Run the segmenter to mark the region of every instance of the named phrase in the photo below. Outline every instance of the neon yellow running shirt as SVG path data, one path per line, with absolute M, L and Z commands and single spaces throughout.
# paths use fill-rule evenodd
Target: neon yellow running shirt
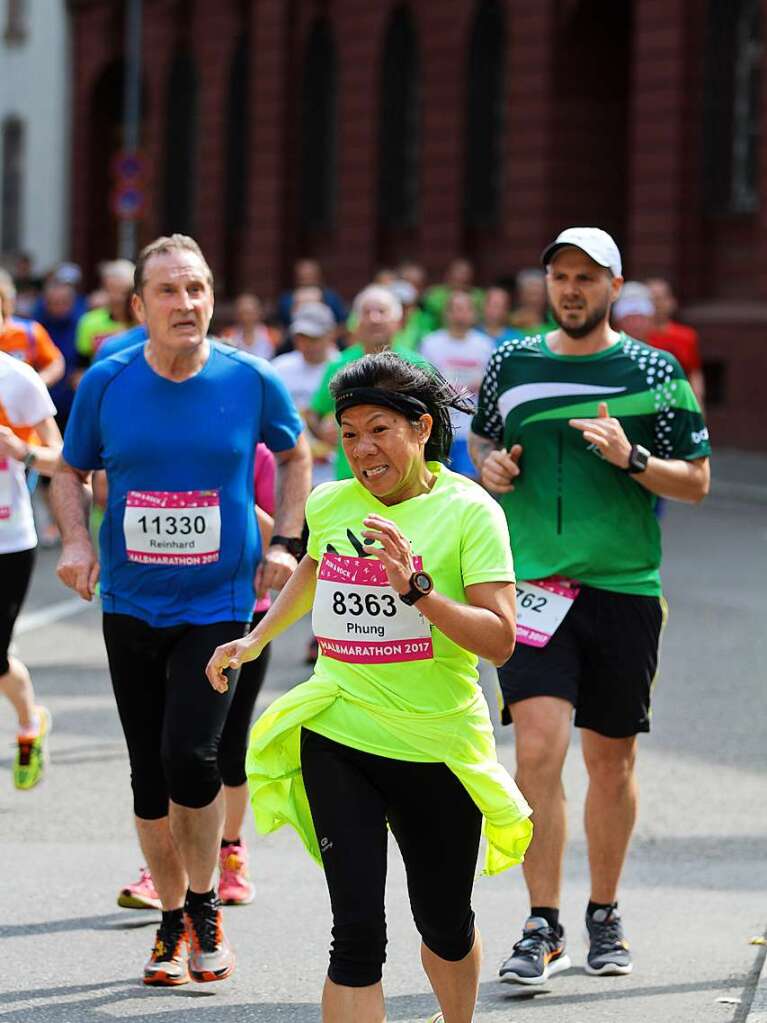
M 430 492 L 393 506 L 384 506 L 355 479 L 321 485 L 310 495 L 306 511 L 310 531 L 308 553 L 319 564 L 312 622 L 321 647 L 313 678 L 280 697 L 261 716 L 252 730 L 246 767 L 257 829 L 266 834 L 286 823 L 293 824 L 316 862 L 322 862 L 300 771 L 300 730 L 304 726 L 344 745 L 382 756 L 414 762 L 444 762 L 459 778 L 483 814 L 487 848 L 484 872 L 493 874 L 520 862 L 531 837 L 530 808 L 497 758 L 489 710 L 478 682 L 477 657 L 451 641 L 413 608 L 406 607 L 381 577 L 382 566 L 362 541 L 363 520 L 373 511 L 395 522 L 411 543 L 416 562 L 432 575 L 437 592 L 465 604 L 464 587 L 483 582 L 515 580 L 506 521 L 499 506 L 478 485 L 435 462 L 428 465 L 437 478 Z

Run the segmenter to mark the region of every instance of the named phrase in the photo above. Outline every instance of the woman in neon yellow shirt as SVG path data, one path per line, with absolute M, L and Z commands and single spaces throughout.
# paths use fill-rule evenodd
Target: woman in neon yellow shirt
M 384 911 L 387 823 L 399 844 L 406 866 L 411 906 L 422 940 L 422 962 L 449 1023 L 471 1023 L 477 992 L 482 947 L 470 903 L 481 830 L 486 837 L 485 872 L 492 874 L 521 861 L 531 836 L 530 809 L 496 756 L 490 715 L 477 680 L 477 654 L 499 665 L 509 657 L 515 639 L 515 587 L 507 525 L 498 505 L 477 485 L 442 465 L 452 439 L 450 409 L 468 410 L 464 399 L 443 380 L 388 352 L 369 356 L 341 369 L 331 383 L 342 440 L 355 478 L 318 486 L 308 500 L 309 551 L 261 624 L 247 636 L 217 648 L 208 664 L 208 677 L 216 690 L 226 691 L 228 675 L 311 609 L 320 652 L 313 677 L 275 701 L 254 726 L 246 767 L 257 828 L 265 834 L 289 822 L 324 869 L 333 907 L 333 942 L 322 1002 L 324 1023 L 380 1023 L 386 1018 L 381 981 L 386 941 Z

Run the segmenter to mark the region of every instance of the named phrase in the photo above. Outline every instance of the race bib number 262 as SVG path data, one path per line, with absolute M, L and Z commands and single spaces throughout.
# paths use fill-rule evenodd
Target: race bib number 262
M 578 595 L 580 588 L 577 583 L 558 577 L 551 577 L 543 580 L 518 582 L 516 586 L 517 606 L 517 640 L 522 644 L 540 648 L 546 646 L 563 621 Z

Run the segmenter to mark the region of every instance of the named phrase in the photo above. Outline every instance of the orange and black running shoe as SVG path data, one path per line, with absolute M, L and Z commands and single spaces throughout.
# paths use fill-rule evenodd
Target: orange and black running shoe
M 235 964 L 235 956 L 223 932 L 223 916 L 219 899 L 214 896 L 197 906 L 191 906 L 188 902 L 185 907 L 184 916 L 189 944 L 189 969 L 192 979 L 197 982 L 207 982 L 224 980 L 233 972 Z
M 155 942 L 149 959 L 144 968 L 144 983 L 148 985 L 167 986 L 178 986 L 188 983 L 190 979 L 188 964 L 188 938 L 183 918 L 169 922 L 163 921 L 156 933 Z

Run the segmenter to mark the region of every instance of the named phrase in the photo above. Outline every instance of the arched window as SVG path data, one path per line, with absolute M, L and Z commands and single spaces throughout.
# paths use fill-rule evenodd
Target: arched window
M 710 0 L 708 17 L 706 93 L 704 111 L 706 136 L 705 187 L 707 205 L 721 212 L 751 212 L 758 206 L 760 115 L 760 84 L 763 46 L 759 0 L 734 0 L 726 5 Z
M 236 276 L 244 233 L 246 216 L 249 149 L 249 74 L 250 46 L 248 34 L 244 33 L 240 38 L 234 53 L 231 66 L 226 117 L 227 121 L 225 183 L 223 215 L 227 240 L 224 262 L 224 281 L 226 289 L 232 295 L 239 286 Z
M 378 185 L 378 226 L 386 231 L 412 227 L 417 222 L 420 107 L 418 43 L 412 17 L 408 5 L 400 5 L 393 13 L 384 39 L 380 81 Z
M 502 188 L 502 139 L 503 133 L 505 26 L 503 12 L 497 0 L 481 0 L 477 7 L 469 47 L 466 94 L 466 123 L 464 169 L 464 218 L 466 227 L 483 228 L 494 226 L 500 215 Z
M 172 62 L 169 76 L 166 111 L 166 124 L 164 178 L 164 231 L 169 232 L 194 233 L 195 175 L 197 148 L 198 100 L 198 81 L 193 59 L 186 51 L 178 51 Z
M 311 232 L 327 230 L 332 227 L 336 194 L 336 146 L 337 128 L 336 121 L 338 78 L 336 49 L 330 24 L 325 18 L 316 21 L 311 30 L 307 44 L 301 95 L 301 116 L 300 207 L 302 228 Z
M 18 252 L 22 247 L 22 219 L 25 133 L 23 121 L 16 117 L 8 117 L 3 124 L 1 144 L 2 154 L 2 230 L 0 237 L 0 251 L 8 253 Z

